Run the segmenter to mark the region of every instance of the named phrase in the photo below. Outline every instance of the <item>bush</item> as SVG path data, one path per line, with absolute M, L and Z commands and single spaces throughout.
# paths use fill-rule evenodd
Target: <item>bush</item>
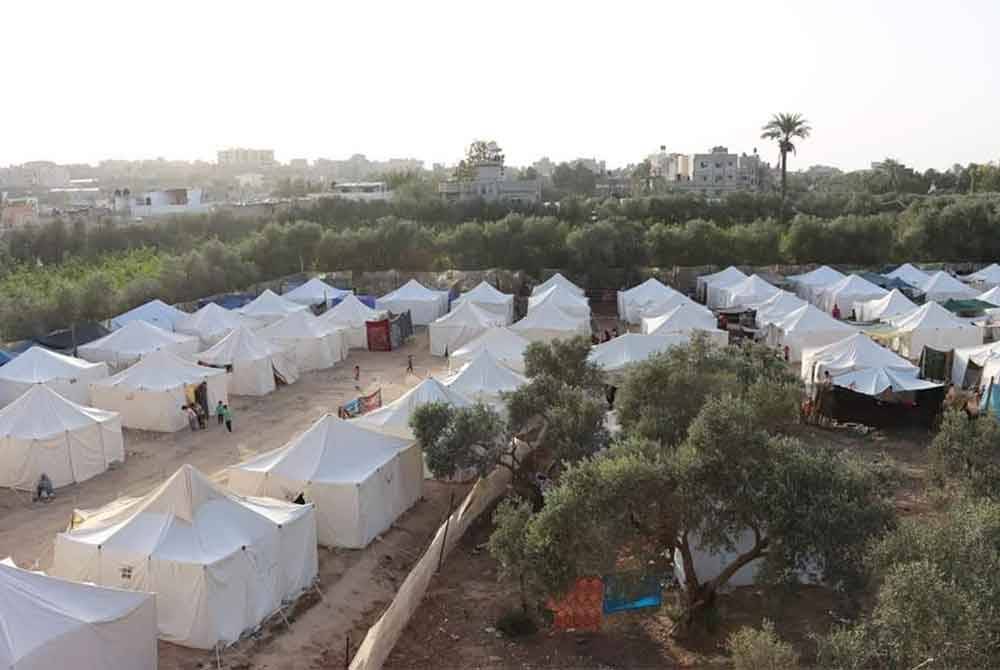
M 538 629 L 537 624 L 532 616 L 518 609 L 505 612 L 498 620 L 496 624 L 497 629 L 509 637 L 520 637 L 534 634 Z
M 760 630 L 744 627 L 729 637 L 726 643 L 726 647 L 732 657 L 734 670 L 794 670 L 799 667 L 799 655 L 792 647 L 777 636 L 772 622 L 765 620 Z

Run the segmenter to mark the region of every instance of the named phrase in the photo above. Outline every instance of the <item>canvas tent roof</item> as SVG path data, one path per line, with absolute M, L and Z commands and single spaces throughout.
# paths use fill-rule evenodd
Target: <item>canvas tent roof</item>
M 892 318 L 888 321 L 899 331 L 906 331 L 922 329 L 974 328 L 976 327 L 957 318 L 950 312 L 936 302 L 928 302 L 922 306 L 904 314 Z
M 410 439 L 414 438 L 409 423 L 410 416 L 420 406 L 433 402 L 441 402 L 463 408 L 472 404 L 467 398 L 449 388 L 434 377 L 428 377 L 394 401 L 376 410 L 352 420 L 358 424 Z
M 506 305 L 513 302 L 513 295 L 504 293 L 500 291 L 485 281 L 482 281 L 469 291 L 461 294 L 460 300 L 479 304 Z
M 904 294 L 898 289 L 893 289 L 883 297 L 872 300 L 855 302 L 853 309 L 858 321 L 869 322 L 889 319 L 913 311 L 917 306 Z
M 383 318 L 384 312 L 369 307 L 363 303 L 353 294 L 349 294 L 339 303 L 319 317 L 323 322 L 334 326 L 363 327 L 367 321 L 374 321 Z
M 0 410 L 0 440 L 11 437 L 24 440 L 44 440 L 52 436 L 74 431 L 94 424 L 111 422 L 117 419 L 116 413 L 73 403 L 44 385 L 35 385 L 14 402 Z
M 871 300 L 883 297 L 889 292 L 858 275 L 850 275 L 832 284 L 825 287 L 814 293 L 817 298 L 818 306 L 824 310 L 832 313 L 834 306 L 838 307 L 841 314 L 846 318 L 853 308 L 854 303 Z
M 810 304 L 805 304 L 789 313 L 774 323 L 775 327 L 783 331 L 786 335 L 817 331 L 831 331 L 844 333 L 844 337 L 856 332 L 855 328 L 834 318 Z
M 428 289 L 412 278 L 401 287 L 377 299 L 375 308 L 387 310 L 397 314 L 410 311 L 413 325 L 427 325 L 448 311 L 448 296 L 447 292 Z
M 630 289 L 618 292 L 618 309 L 620 317 L 631 323 L 638 323 L 645 309 L 657 304 L 662 304 L 678 297 L 685 298 L 680 292 L 664 284 L 655 278 L 650 278 L 641 284 Z
M 506 328 L 492 327 L 471 341 L 450 353 L 450 364 L 454 367 L 463 365 L 472 360 L 477 352 L 488 349 L 492 356 L 515 371 L 524 372 L 524 351 L 531 342 Z
M 188 314 L 175 325 L 176 332 L 200 337 L 203 341 L 210 342 L 216 341 L 232 330 L 243 326 L 251 328 L 257 328 L 264 324 L 236 311 L 226 309 L 215 303 L 210 302 L 193 314 Z
M 733 266 L 730 266 L 721 271 L 698 277 L 698 282 L 703 285 L 730 286 L 746 279 L 748 276 L 737 268 Z
M 943 271 L 939 271 L 932 274 L 919 288 L 925 295 L 927 300 L 940 301 L 951 299 L 960 299 L 975 298 L 979 292 Z
M 995 306 L 1000 306 L 1000 286 L 996 286 L 977 296 L 977 299 Z
M 714 330 L 717 326 L 717 319 L 711 312 L 707 311 L 696 305 L 681 304 L 674 308 L 668 313 L 653 317 L 647 317 L 642 319 L 642 330 L 644 334 L 688 333 L 693 330 Z
M 253 300 L 238 310 L 241 314 L 270 321 L 275 321 L 293 312 L 308 309 L 306 305 L 298 304 L 280 296 L 268 288 Z
M 561 287 L 555 286 L 544 292 L 533 294 L 528 301 L 528 313 L 538 308 L 542 305 L 548 303 L 554 304 L 569 315 L 584 318 L 589 318 L 591 311 L 588 299 Z
M 646 335 L 631 333 L 627 333 L 592 347 L 587 359 L 606 372 L 618 372 L 630 365 L 646 360 L 655 354 L 664 351 L 672 346 L 687 344 L 689 340 L 685 334 L 659 335 Z
M 78 346 L 92 342 L 104 337 L 111 332 L 101 324 L 96 322 L 77 323 L 73 329 L 61 329 L 33 338 L 38 344 L 47 348 L 59 351 L 71 352 L 74 346 Z
M 145 357 L 135 364 L 115 375 L 93 382 L 97 386 L 113 387 L 118 386 L 132 390 L 143 390 L 164 391 L 199 383 L 209 377 L 226 375 L 223 369 L 202 366 L 183 359 L 167 351 L 159 351 Z
M 755 321 L 758 327 L 778 321 L 791 312 L 796 310 L 807 304 L 806 302 L 794 294 L 787 291 L 781 291 L 767 300 L 754 306 L 756 312 Z
M 975 282 L 979 282 L 991 285 L 1000 285 L 1000 266 L 996 263 L 993 263 L 983 268 L 964 277 L 964 281 Z
M 958 318 L 936 302 L 929 302 L 911 312 L 891 319 L 890 323 L 895 329 L 892 335 L 892 346 L 899 354 L 914 360 L 920 357 L 925 347 L 930 347 L 938 350 L 982 344 L 983 336 L 979 327 Z
M 462 302 L 457 308 L 428 325 L 430 350 L 433 355 L 441 356 L 460 347 L 491 327 L 504 325 L 505 318 L 481 308 L 471 302 Z
M 662 300 L 657 300 L 644 304 L 638 309 L 637 314 L 633 314 L 637 319 L 640 324 L 643 317 L 650 317 L 664 314 L 683 304 L 695 306 L 701 309 L 707 313 L 711 313 L 710 309 L 696 302 L 687 296 L 676 291 L 674 294 Z
M 0 666 L 14 670 L 37 670 L 67 668 L 78 670 L 103 670 L 114 668 L 137 670 L 155 670 L 157 666 L 156 608 L 154 594 L 108 588 L 58 579 L 41 573 L 19 569 L 8 559 L 0 564 Z
M 555 286 L 559 286 L 582 296 L 585 293 L 584 289 L 578 286 L 557 272 L 552 276 L 540 284 L 534 287 L 532 291 L 532 295 L 537 295 L 546 291 Z
M 352 292 L 336 288 L 317 278 L 312 278 L 297 287 L 283 294 L 283 298 L 294 303 L 308 306 L 322 304 L 327 304 L 332 300 L 339 299 Z
M 188 314 L 157 299 L 148 302 L 111 319 L 111 325 L 113 329 L 120 328 L 131 321 L 142 320 L 169 331 L 174 331 L 177 323 Z
M 512 392 L 528 383 L 528 379 L 503 365 L 486 350 L 482 349 L 454 375 L 444 380 L 444 384 L 451 390 L 470 400 L 496 404 L 501 403 L 501 393 Z
M 887 368 L 915 374 L 917 367 L 888 349 L 877 344 L 865 334 L 857 333 L 837 342 L 817 348 L 806 350 L 803 354 L 801 366 L 802 377 L 808 381 L 818 381 L 822 379 L 825 371 L 829 371 L 832 377 L 854 370 L 870 368 Z
M 822 286 L 832 284 L 842 279 L 846 276 L 836 269 L 823 265 L 809 272 L 797 275 L 791 275 L 787 277 L 787 280 L 796 284 L 801 284 L 813 286 Z
M 590 331 L 589 319 L 571 316 L 562 309 L 553 301 L 545 300 L 540 303 L 523 318 L 510 326 L 511 330 L 533 341 L 537 340 L 544 341 L 551 339 L 581 335 L 589 335 Z
M 378 299 L 380 301 L 391 301 L 396 300 L 417 301 L 440 302 L 441 298 L 442 292 L 430 289 L 424 286 L 415 279 L 411 279 L 403 285 Z
M 272 343 L 264 337 L 244 327 L 234 330 L 212 347 L 198 355 L 199 360 L 212 365 L 231 365 L 235 362 L 244 361 L 260 360 L 284 352 L 284 348 Z
M 774 296 L 780 289 L 768 283 L 755 274 L 740 282 L 726 287 L 722 290 L 723 306 L 727 307 L 746 306 L 762 302 Z
M 889 368 L 869 368 L 860 370 L 856 370 L 839 375 L 832 379 L 832 384 L 860 393 L 871 396 L 877 396 L 891 388 L 895 392 L 904 392 L 921 391 L 940 387 L 941 384 L 919 379 L 912 373 L 907 373 Z
M 898 279 L 910 285 L 915 287 L 919 286 L 926 281 L 929 275 L 915 266 L 909 263 L 905 263 L 891 272 L 885 274 L 884 276 L 891 279 Z
M 145 355 L 163 349 L 180 354 L 194 354 L 200 346 L 198 338 L 165 330 L 146 321 L 136 320 L 127 322 L 125 325 L 99 340 L 77 347 L 80 357 L 93 362 L 104 361 L 116 366 L 133 363 Z
M 323 322 L 308 310 L 304 310 L 291 313 L 278 321 L 255 332 L 263 338 L 305 338 L 322 337 L 330 333 L 334 327 Z
M 108 376 L 107 364 L 103 362 L 93 363 L 54 352 L 42 347 L 32 346 L 0 369 L 0 405 L 9 403 L 26 390 L 28 385 L 43 384 L 50 384 L 62 394 L 75 402 L 84 403 L 89 401 L 88 382 Z
M 455 309 L 434 321 L 431 325 L 459 327 L 460 326 L 471 326 L 485 328 L 493 327 L 502 325 L 495 315 L 484 310 L 471 302 L 464 302 Z

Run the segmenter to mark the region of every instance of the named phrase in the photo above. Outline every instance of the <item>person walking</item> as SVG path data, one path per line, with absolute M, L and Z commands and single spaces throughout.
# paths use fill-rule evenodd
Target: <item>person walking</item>
M 191 431 L 198 431 L 198 420 L 197 415 L 193 409 L 188 405 L 184 405 L 180 407 L 185 413 L 187 417 Z
M 223 404 L 223 416 L 225 425 L 228 432 L 232 434 L 232 415 L 231 411 L 228 406 L 228 404 Z
M 360 378 L 360 369 L 359 365 L 355 365 L 354 368 L 354 382 L 358 382 Z
M 407 363 L 406 374 L 414 374 L 413 361 L 413 356 L 408 354 L 407 359 Z
M 216 416 L 218 425 L 224 425 L 224 403 L 220 400 L 217 404 L 215 411 Z

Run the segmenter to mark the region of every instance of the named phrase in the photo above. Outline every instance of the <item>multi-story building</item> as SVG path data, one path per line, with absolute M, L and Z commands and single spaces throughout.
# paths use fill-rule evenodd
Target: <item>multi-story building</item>
M 758 190 L 766 178 L 768 167 L 760 158 L 755 149 L 752 155 L 730 153 L 727 147 L 717 146 L 707 153 L 695 154 L 691 157 L 691 166 L 690 181 L 681 186 L 702 192 L 707 195 L 716 194 L 737 190 Z
M 450 202 L 472 200 L 479 198 L 488 201 L 498 201 L 524 203 L 537 203 L 541 198 L 541 180 L 515 180 L 507 178 L 501 161 L 482 161 L 471 166 L 475 174 L 470 177 L 456 177 L 440 184 L 439 191 L 443 199 Z
M 650 164 L 650 177 L 661 178 L 668 182 L 676 182 L 689 181 L 691 173 L 691 164 L 689 155 L 678 153 L 668 153 L 665 146 L 661 145 L 660 151 L 647 157 Z
M 203 193 L 201 189 L 187 188 L 176 188 L 163 190 L 149 191 L 136 195 L 131 194 L 128 189 L 114 191 L 112 205 L 113 212 L 134 217 L 149 217 L 206 213 L 212 210 L 211 204 L 203 202 Z
M 0 229 L 9 229 L 18 228 L 29 225 L 37 224 L 39 219 L 39 212 L 38 199 L 34 197 L 12 198 L 0 197 Z
M 275 165 L 274 151 L 269 149 L 231 148 L 217 151 L 217 160 L 219 165 L 225 167 L 235 166 L 242 167 L 270 167 Z

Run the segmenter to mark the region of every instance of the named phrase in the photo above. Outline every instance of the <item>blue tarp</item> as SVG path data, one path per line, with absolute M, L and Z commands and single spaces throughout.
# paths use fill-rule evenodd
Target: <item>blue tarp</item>
M 5 364 L 12 360 L 12 356 L 1 350 L 0 351 L 0 366 Z
M 988 412 L 1000 418 L 1000 389 L 991 381 L 985 392 L 984 392 L 980 401 L 980 414 Z
M 237 309 L 251 302 L 256 296 L 251 293 L 231 293 L 198 300 L 198 305 L 199 309 L 210 303 L 214 303 L 226 309 Z
M 646 575 L 638 573 L 617 573 L 603 577 L 604 588 L 603 613 L 610 614 L 626 611 L 649 608 L 659 608 L 662 604 L 662 597 L 663 585 L 660 575 Z

